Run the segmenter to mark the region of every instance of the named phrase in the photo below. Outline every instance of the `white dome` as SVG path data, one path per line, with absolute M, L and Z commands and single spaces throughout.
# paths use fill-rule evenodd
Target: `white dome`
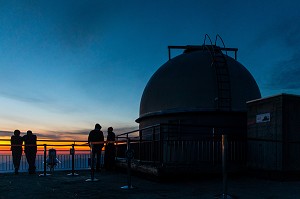
M 172 113 L 187 112 L 212 111 L 217 111 L 218 87 L 217 88 L 216 72 L 212 64 L 212 56 L 208 50 L 200 50 L 182 54 L 168 61 L 159 68 L 150 79 L 145 88 L 140 103 L 140 116 L 137 122 L 139 122 L 142 118 L 155 115 L 160 115 Z M 241 64 L 229 56 L 224 55 L 227 61 L 230 82 L 231 102 L 231 111 L 246 111 L 246 102 L 250 100 L 256 99 L 261 97 L 259 89 L 254 79 L 248 70 Z

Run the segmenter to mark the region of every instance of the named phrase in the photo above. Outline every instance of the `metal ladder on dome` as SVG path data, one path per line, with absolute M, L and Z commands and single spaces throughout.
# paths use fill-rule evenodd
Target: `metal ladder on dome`
M 211 43 L 211 48 L 213 49 L 209 49 L 212 57 L 212 62 L 211 66 L 215 69 L 217 88 L 217 95 L 218 95 L 216 100 L 217 102 L 217 109 L 221 111 L 230 111 L 231 109 L 231 88 L 229 71 L 227 61 L 225 56 L 223 53 L 221 48 L 216 46 L 216 45 L 218 38 L 220 39 L 222 43 L 224 48 L 222 49 L 226 49 L 224 43 L 222 39 L 218 34 L 216 36 L 215 43 L 213 46 L 211 39 L 206 33 L 203 46 L 207 47 L 205 44 L 206 37 L 208 37 Z M 227 55 L 227 50 L 226 53 Z

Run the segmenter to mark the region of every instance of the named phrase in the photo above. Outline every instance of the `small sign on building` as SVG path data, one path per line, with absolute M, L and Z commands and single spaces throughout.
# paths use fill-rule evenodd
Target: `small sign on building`
M 270 122 L 270 113 L 263 113 L 265 114 L 260 114 L 256 115 L 256 123 L 259 123 Z

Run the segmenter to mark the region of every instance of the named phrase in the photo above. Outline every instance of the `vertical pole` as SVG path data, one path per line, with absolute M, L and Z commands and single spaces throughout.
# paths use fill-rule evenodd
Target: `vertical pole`
M 213 127 L 212 132 L 212 138 L 213 144 L 212 142 L 213 148 L 212 152 L 213 154 L 213 166 L 215 166 L 215 130 Z
M 92 149 L 93 151 L 93 144 L 91 144 L 90 152 L 91 156 L 90 154 L 91 158 L 91 180 L 94 181 L 94 159 L 95 159 Z
M 74 144 L 72 144 L 72 156 L 71 154 L 72 158 L 72 175 L 74 175 L 74 174 L 75 164 L 74 166 L 75 162 L 74 157 L 75 153 Z
M 116 155 L 115 153 L 116 157 L 115 155 L 116 160 L 118 157 L 118 136 L 116 136 L 115 141 L 116 145 L 115 148 L 116 146 L 115 150 L 116 149 L 115 151 Z
M 71 155 L 72 170 L 73 171 L 69 174 L 66 174 L 70 176 L 75 176 L 76 174 L 76 176 L 79 174 L 75 173 L 75 141 L 73 145 L 72 143 L 72 147 L 70 151 Z
M 227 180 L 226 163 L 227 147 L 227 135 L 224 135 L 223 133 L 222 138 L 222 165 L 223 181 L 223 195 L 226 196 L 227 196 Z
M 42 145 L 44 146 L 44 169 L 43 174 L 38 175 L 41 176 L 45 176 L 50 175 L 52 174 L 48 174 L 46 173 L 47 167 L 47 158 L 46 160 L 47 154 L 46 155 L 47 149 L 47 145 L 46 144 Z
M 142 132 L 143 131 L 139 130 L 139 160 L 141 163 L 141 152 L 142 154 L 141 149 L 142 135 Z
M 233 199 L 233 197 L 227 193 L 227 169 L 226 171 L 227 153 L 228 148 L 227 139 L 227 135 L 224 135 L 223 133 L 222 138 L 221 144 L 222 146 L 222 167 L 223 183 L 223 193 L 219 195 L 217 195 L 218 197 L 216 198 L 225 199 Z
M 132 187 L 131 182 L 131 158 L 128 158 L 128 162 L 127 160 L 128 164 L 128 168 L 127 169 L 128 175 L 128 189 L 130 189 Z M 130 151 L 131 150 L 130 145 L 130 138 L 127 138 L 127 151 Z
M 153 128 L 152 131 L 152 136 L 151 151 L 152 157 L 151 157 L 153 164 L 155 161 L 155 127 L 155 126 L 151 128 Z
M 163 149 L 164 145 L 163 142 L 163 138 L 161 124 L 159 126 L 159 138 L 160 136 L 159 141 L 159 156 L 160 166 L 163 166 L 163 156 L 164 152 Z
M 46 160 L 47 162 L 46 157 L 46 153 L 47 147 L 45 143 L 44 146 L 44 176 L 48 175 L 46 173 L 46 163 L 47 165 Z
M 128 173 L 127 180 L 127 184 L 126 186 L 122 186 L 121 189 L 133 189 L 134 187 L 132 186 L 131 179 L 131 160 L 133 157 L 133 151 L 131 149 L 130 143 L 130 139 L 127 133 L 127 149 L 126 153 L 127 163 L 127 175 Z

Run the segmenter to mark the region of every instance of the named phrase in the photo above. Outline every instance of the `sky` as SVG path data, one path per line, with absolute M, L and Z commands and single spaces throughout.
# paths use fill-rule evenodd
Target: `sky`
M 23 133 L 30 129 L 41 138 L 62 139 L 85 139 L 89 131 L 94 128 L 95 123 L 100 123 L 104 132 L 112 125 L 117 134 L 135 129 L 139 126 L 135 121 L 139 116 L 139 103 L 146 84 L 155 71 L 168 60 L 168 45 L 202 45 L 206 33 L 214 40 L 216 33 L 221 36 L 227 47 L 239 48 L 238 59 L 251 73 L 257 82 L 263 97 L 283 93 L 300 94 L 300 2 L 296 0 L 279 1 L 275 0 L 257 0 L 247 1 L 229 0 L 225 1 L 217 0 L 204 1 L 200 0 L 126 0 L 112 0 L 108 1 L 100 0 L 21 0 L 0 0 L 0 137 L 10 136 L 16 128 Z

